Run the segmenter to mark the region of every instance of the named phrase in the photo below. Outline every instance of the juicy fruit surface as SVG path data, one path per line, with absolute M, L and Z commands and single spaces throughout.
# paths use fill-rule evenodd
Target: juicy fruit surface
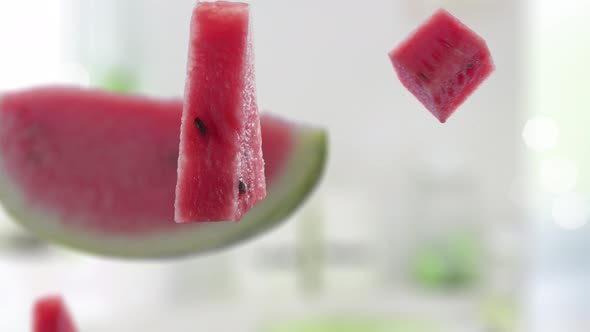
M 267 179 L 273 179 L 278 177 L 281 170 L 285 168 L 285 163 L 289 161 L 289 154 L 292 150 L 295 143 L 295 137 L 292 123 L 273 115 L 265 114 L 261 118 L 261 132 L 263 140 L 263 150 L 265 162 L 267 166 L 265 169 L 265 175 Z
M 264 164 L 261 147 L 260 123 L 255 93 L 253 55 L 250 29 L 249 6 L 243 3 L 221 2 L 198 2 L 192 20 L 187 82 L 182 120 L 175 217 L 176 222 L 213 221 L 236 221 L 267 195 L 264 175 Z
M 465 100 L 491 73 L 495 68 L 488 48 L 484 40 L 445 10 L 440 9 L 436 13 L 404 42 L 389 54 L 391 60 L 401 82 L 439 121 L 444 123 L 450 116 Z
M 33 332 L 76 332 L 77 330 L 63 301 L 59 296 L 50 296 L 39 299 L 34 305 L 33 312 Z
M 304 127 L 267 115 L 261 117 L 263 144 L 269 193 L 266 199 L 245 215 L 243 221 L 237 224 L 215 223 L 175 224 L 174 219 L 174 198 L 182 105 L 180 100 L 159 100 L 142 97 L 118 95 L 101 91 L 64 87 L 45 87 L 5 94 L 0 98 L 0 197 L 8 212 L 19 222 L 42 238 L 94 253 L 113 256 L 148 258 L 199 253 L 232 245 L 262 232 L 280 222 L 299 205 L 320 179 L 325 162 L 326 138 L 323 131 Z
M 154 231 L 168 226 L 162 220 L 173 222 L 173 204 L 178 152 L 180 113 L 179 101 L 157 101 L 139 98 L 130 98 L 75 89 L 48 88 L 30 90 L 4 96 L 0 104 L 0 155 L 5 173 L 25 194 L 26 205 L 30 208 L 46 211 L 65 223 L 75 222 L 75 226 L 111 233 Z

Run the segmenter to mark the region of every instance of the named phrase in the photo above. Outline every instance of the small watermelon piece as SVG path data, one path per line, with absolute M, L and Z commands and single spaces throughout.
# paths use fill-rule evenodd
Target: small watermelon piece
M 260 122 L 256 100 L 254 66 L 250 24 L 249 5 L 245 3 L 217 1 L 217 2 L 197 2 L 192 18 L 188 70 L 181 130 L 179 163 L 175 207 L 175 221 L 180 222 L 239 221 L 243 215 L 266 196 L 266 188 L 264 173 L 264 163 L 261 146 Z
M 33 308 L 33 332 L 76 332 L 77 330 L 64 302 L 60 296 L 47 296 L 36 301 Z
M 265 168 L 268 184 L 268 197 L 247 213 L 239 223 L 198 223 L 178 224 L 174 222 L 174 205 L 182 105 L 181 99 L 160 100 L 137 96 L 125 96 L 102 91 L 63 87 L 42 87 L 0 95 L 0 200 L 14 219 L 42 238 L 92 253 L 111 256 L 144 258 L 174 256 L 200 253 L 229 246 L 261 233 L 282 221 L 299 206 L 319 181 L 325 164 L 327 140 L 325 131 L 282 120 L 274 116 L 263 115 L 261 121 L 264 153 L 267 160 Z
M 490 52 L 484 40 L 444 9 L 440 9 L 426 22 L 405 41 L 395 49 L 388 54 L 402 84 L 443 124 L 451 115 L 495 69 Z

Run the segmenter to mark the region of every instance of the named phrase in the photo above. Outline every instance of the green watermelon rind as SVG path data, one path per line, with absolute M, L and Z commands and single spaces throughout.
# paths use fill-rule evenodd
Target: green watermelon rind
M 328 136 L 326 130 L 302 127 L 296 130 L 294 147 L 290 158 L 286 160 L 284 168 L 269 185 L 269 195 L 242 218 L 240 222 L 203 223 L 180 225 L 149 234 L 128 234 L 118 235 L 82 229 L 62 224 L 49 214 L 43 211 L 36 211 L 27 207 L 23 199 L 19 199 L 19 192 L 0 169 L 0 199 L 9 215 L 17 222 L 40 238 L 62 246 L 101 256 L 137 259 L 163 258 L 202 254 L 230 247 L 264 233 L 285 221 L 303 202 L 313 191 L 323 175 L 328 153 Z

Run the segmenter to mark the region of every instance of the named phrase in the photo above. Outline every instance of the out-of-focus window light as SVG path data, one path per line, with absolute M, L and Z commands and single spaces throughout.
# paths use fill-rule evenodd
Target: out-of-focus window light
M 573 161 L 565 159 L 550 159 L 542 161 L 540 168 L 540 179 L 543 189 L 552 193 L 565 193 L 573 191 L 576 187 L 578 174 L 578 170 L 576 165 Z
M 587 224 L 590 219 L 590 203 L 586 197 L 580 194 L 575 193 L 571 193 L 558 198 L 554 202 L 552 210 L 552 216 L 555 223 L 562 228 L 572 230 L 578 229 Z
M 532 149 L 539 152 L 546 151 L 557 146 L 559 139 L 559 128 L 555 122 L 555 121 L 547 117 L 536 117 L 527 121 L 522 134 L 525 144 Z
M 0 90 L 15 89 L 35 85 L 52 83 L 88 85 L 89 81 L 88 72 L 79 64 L 66 61 L 65 51 L 64 10 L 65 0 L 46 0 L 42 1 L 30 0 L 8 1 L 2 0 L 0 4 L 0 42 L 2 49 L 0 56 Z

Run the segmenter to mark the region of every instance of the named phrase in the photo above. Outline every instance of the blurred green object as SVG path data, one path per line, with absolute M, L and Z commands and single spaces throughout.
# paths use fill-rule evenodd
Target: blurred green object
M 103 74 L 97 77 L 102 77 L 98 83 L 100 87 L 113 92 L 128 94 L 137 92 L 138 84 L 137 79 L 135 74 L 128 70 L 120 68 L 115 68 L 107 71 Z
M 390 321 L 365 319 L 335 318 L 331 319 L 325 319 L 305 321 L 298 321 L 279 324 L 271 328 L 262 330 L 262 332 L 435 332 L 443 332 L 438 329 L 436 330 L 426 324 L 417 321 L 403 320 L 398 321 L 394 320 Z
M 324 284 L 324 245 L 323 241 L 324 237 L 323 230 L 324 218 L 322 206 L 316 202 L 311 202 L 303 212 L 297 223 L 296 243 L 297 273 L 298 282 L 299 286 L 304 293 L 308 295 L 315 295 L 320 292 Z
M 515 331 L 517 326 L 519 314 L 518 313 L 518 307 L 516 303 L 508 299 L 496 297 L 488 300 L 483 304 L 482 314 L 485 324 L 494 331 L 500 331 L 504 332 Z
M 48 248 L 47 243 L 41 240 L 32 234 L 19 232 L 19 233 L 0 236 L 0 248 L 3 252 L 7 252 L 21 254 L 27 254 L 44 253 Z
M 450 235 L 446 238 L 432 242 L 421 248 L 417 252 L 412 263 L 412 273 L 415 280 L 418 284 L 426 288 L 447 289 L 457 289 L 469 287 L 479 280 L 479 275 L 481 256 L 481 249 L 476 237 L 467 233 L 458 233 Z

